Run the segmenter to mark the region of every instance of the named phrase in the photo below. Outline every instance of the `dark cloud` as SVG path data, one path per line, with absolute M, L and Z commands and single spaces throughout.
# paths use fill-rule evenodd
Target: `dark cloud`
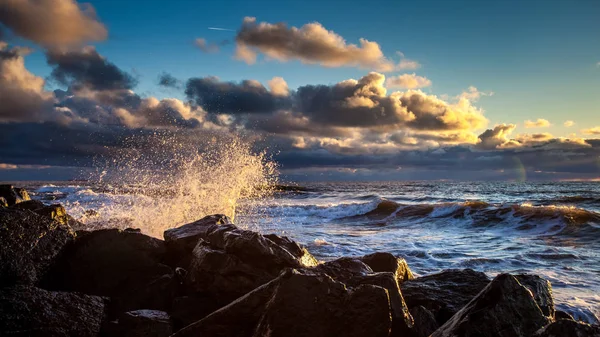
M 71 87 L 75 90 L 80 90 L 85 89 L 97 91 L 104 90 L 110 90 L 131 89 L 136 86 L 137 81 L 129 74 L 108 61 L 103 57 L 92 47 L 89 46 L 77 51 L 47 51 L 47 60 L 48 64 L 54 67 L 51 77 L 58 82 Z
M 270 113 L 280 109 L 284 109 L 289 107 L 291 103 L 288 97 L 283 97 L 268 90 L 259 82 L 252 80 L 246 80 L 239 83 L 219 81 L 216 77 L 207 77 L 203 78 L 192 78 L 187 81 L 185 92 L 188 98 L 210 113 L 236 114 L 249 113 Z
M 163 72 L 163 73 L 159 75 L 158 82 L 159 85 L 165 87 L 170 88 L 179 89 L 183 86 L 182 85 L 181 81 L 170 74 L 165 72 Z
M 98 41 L 106 39 L 108 33 L 103 24 L 98 20 L 94 9 L 90 4 L 80 5 L 74 0 L 2 0 L 0 4 L 0 22 L 10 29 L 16 34 L 46 47 L 57 47 L 78 45 L 90 41 Z

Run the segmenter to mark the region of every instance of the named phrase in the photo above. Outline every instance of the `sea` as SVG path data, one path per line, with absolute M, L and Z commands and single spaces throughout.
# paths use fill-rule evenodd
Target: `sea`
M 160 237 L 164 230 L 182 225 L 209 213 L 227 213 L 238 226 L 264 233 L 284 235 L 304 245 L 317 259 L 325 261 L 344 256 L 357 256 L 379 251 L 390 252 L 405 259 L 415 274 L 424 275 L 444 270 L 469 268 L 483 272 L 492 277 L 503 272 L 537 274 L 551 281 L 557 308 L 589 323 L 597 323 L 600 315 L 600 182 L 454 182 L 442 181 L 346 182 L 326 182 L 277 185 L 271 193 L 263 193 L 260 197 L 220 195 L 218 185 L 199 197 L 197 188 L 193 193 L 180 188 L 175 192 L 158 188 L 148 189 L 143 186 L 80 181 L 65 182 L 22 182 L 15 185 L 26 187 L 33 198 L 49 203 L 62 203 L 69 213 L 91 229 L 107 227 L 137 227 L 147 234 Z M 204 207 L 214 201 L 230 203 L 223 209 Z

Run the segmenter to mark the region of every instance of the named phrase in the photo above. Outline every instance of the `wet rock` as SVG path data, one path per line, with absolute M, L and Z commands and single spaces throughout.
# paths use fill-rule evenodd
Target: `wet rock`
M 122 336 L 133 337 L 165 337 L 170 336 L 173 332 L 170 316 L 165 311 L 151 310 L 137 310 L 124 313 L 119 319 L 119 329 Z
M 289 244 L 281 246 L 270 239 L 258 233 L 239 229 L 233 225 L 211 225 L 199 235 L 199 241 L 192 253 L 192 257 L 185 284 L 190 293 L 215 295 L 223 300 L 223 305 L 241 296 L 259 286 L 277 277 L 283 269 L 308 267 L 316 265 L 316 260 L 305 250 L 295 250 L 291 252 L 285 247 Z
M 8 203 L 6 199 L 4 197 L 0 197 L 0 207 L 8 207 Z
M 14 205 L 13 204 L 12 208 L 34 211 L 33 212 L 42 216 L 58 222 L 65 225 L 70 225 L 73 220 L 67 213 L 63 206 L 59 204 L 45 205 L 41 201 L 37 200 L 27 200 Z
M 416 337 L 426 337 L 430 336 L 433 332 L 439 328 L 439 326 L 434 315 L 429 310 L 422 306 L 418 306 L 413 308 L 410 312 L 414 320 L 414 331 Z
M 552 321 L 546 317 L 535 301 L 530 291 L 513 276 L 508 274 L 501 274 L 494 279 L 484 290 L 442 326 L 432 334 L 432 337 L 443 337 L 447 336 L 462 337 L 526 337 L 531 336 L 538 330 Z
M 0 286 L 5 286 L 19 284 L 36 284 L 41 278 L 66 245 L 75 238 L 75 234 L 70 227 L 27 210 L 8 208 L 0 208 Z
M 175 334 L 174 337 L 197 336 L 269 336 L 273 337 L 282 336 L 290 337 L 299 336 L 388 336 L 392 324 L 389 300 L 386 289 L 372 285 L 365 285 L 349 288 L 325 274 L 307 270 L 287 270 L 278 277 L 197 322 L 190 325 Z
M 531 291 L 533 295 L 535 300 L 545 316 L 549 317 L 551 319 L 555 319 L 555 312 L 554 301 L 552 295 L 552 287 L 550 282 L 536 275 L 520 274 L 522 275 L 515 275 L 515 278 L 524 286 Z
M 172 318 L 174 330 L 176 331 L 184 327 L 202 319 L 223 306 L 222 302 L 219 298 L 205 294 L 206 295 L 198 295 L 180 296 L 174 298 L 169 312 Z
M 539 330 L 535 335 L 535 337 L 567 337 L 565 336 L 574 337 L 600 337 L 600 326 L 588 324 L 567 319 L 560 319 Z
M 373 273 L 373 270 L 363 262 L 357 258 L 345 257 L 330 261 L 320 264 L 313 268 L 315 272 L 327 274 L 334 279 L 343 283 L 348 283 L 353 281 L 357 277 L 366 276 Z
M 177 284 L 171 268 L 163 264 L 165 249 L 163 241 L 142 234 L 137 231 L 131 230 L 106 229 L 90 232 L 78 232 L 80 235 L 69 245 L 53 267 L 44 281 L 44 286 L 49 289 L 57 290 L 74 291 L 95 295 L 111 297 L 111 316 L 125 311 L 140 309 L 151 309 L 164 310 L 169 306 Z
M 374 253 L 361 257 L 360 260 L 366 264 L 375 272 L 392 272 L 395 274 L 399 284 L 403 283 L 404 281 L 411 280 L 415 278 L 407 263 L 404 259 L 396 257 L 390 253 L 380 252 Z
M 0 187 L 0 197 L 4 198 L 6 202 L 6 206 L 11 206 L 24 201 L 31 200 L 26 190 L 22 188 L 16 188 L 11 185 L 6 184 L 2 184 Z
M 180 267 L 187 268 L 189 265 L 191 254 L 199 239 L 206 238 L 207 231 L 214 229 L 214 226 L 231 224 L 230 220 L 227 216 L 220 214 L 210 215 L 191 223 L 184 225 L 180 227 L 167 230 L 163 234 L 171 262 Z
M 74 293 L 58 292 L 52 292 L 29 286 L 17 286 L 0 289 L 0 336 L 77 336 L 86 337 L 97 336 L 100 330 L 104 312 L 104 298 Z
M 411 280 L 403 282 L 400 286 L 404 299 L 409 309 L 419 306 L 423 306 L 434 314 L 439 325 L 441 326 L 480 292 L 484 288 L 489 284 L 489 278 L 483 273 L 474 271 L 470 269 L 462 270 L 447 270 L 442 272 L 421 277 Z

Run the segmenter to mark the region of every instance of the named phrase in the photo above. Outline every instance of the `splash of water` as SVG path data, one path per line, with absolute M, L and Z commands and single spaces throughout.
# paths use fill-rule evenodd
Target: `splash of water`
M 258 153 L 252 150 L 251 144 L 237 137 L 220 135 L 201 140 L 169 134 L 156 134 L 151 137 L 130 140 L 135 145 L 119 151 L 118 156 L 113 156 L 96 177 L 97 185 L 102 185 L 106 192 L 121 196 L 118 201 L 113 200 L 100 206 L 91 213 L 81 212 L 80 220 L 90 229 L 109 227 L 127 227 L 140 228 L 144 233 L 155 236 L 162 236 L 163 231 L 201 218 L 211 214 L 224 214 L 233 219 L 246 208 L 252 205 L 251 201 L 269 195 L 271 191 L 264 187 L 275 185 L 277 178 L 277 168 L 275 163 L 268 158 L 264 151 Z

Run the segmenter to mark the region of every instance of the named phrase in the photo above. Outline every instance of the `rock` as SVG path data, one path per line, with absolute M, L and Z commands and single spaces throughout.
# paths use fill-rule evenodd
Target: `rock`
M 565 336 L 574 337 L 600 337 L 600 327 L 596 325 L 593 326 L 588 324 L 567 319 L 560 319 L 539 330 L 535 335 L 535 337 L 567 337 Z
M 192 253 L 192 257 L 185 283 L 189 294 L 208 294 L 213 295 L 221 299 L 224 305 L 263 284 L 277 277 L 284 268 L 302 268 L 316 265 L 316 260 L 305 250 L 288 251 L 289 242 L 282 246 L 258 233 L 239 229 L 233 225 L 211 225 L 199 234 L 199 241 Z M 281 239 L 276 241 L 280 242 L 288 240 Z
M 343 283 L 348 283 L 353 281 L 357 277 L 373 274 L 373 270 L 367 265 L 357 258 L 345 257 L 330 261 L 320 264 L 313 268 L 314 271 L 320 273 L 325 273 L 334 279 Z
M 483 291 L 430 336 L 435 337 L 497 337 L 530 337 L 538 330 L 552 321 L 545 316 L 528 289 L 524 286 L 513 276 L 509 274 L 501 274 L 494 279 Z
M 164 242 L 132 230 L 105 229 L 91 232 L 83 232 L 69 245 L 53 267 L 44 281 L 44 286 L 49 289 L 80 292 L 95 295 L 111 297 L 111 315 L 116 315 L 122 312 L 138 309 L 151 309 L 164 310 L 169 307 L 177 286 L 172 269 L 163 263 L 165 252 Z
M 400 286 L 404 299 L 409 309 L 419 306 L 423 306 L 434 314 L 439 325 L 442 325 L 464 306 L 484 288 L 488 285 L 489 281 L 488 277 L 483 273 L 474 271 L 470 269 L 463 270 L 447 270 L 442 272 L 421 277 L 411 280 L 403 282 Z
M 0 186 L 0 197 L 4 198 L 6 202 L 6 206 L 11 206 L 24 201 L 31 200 L 26 190 L 22 188 L 14 188 L 12 185 L 4 184 Z
M 384 288 L 372 285 L 365 285 L 349 288 L 325 274 L 307 270 L 292 270 L 288 269 L 277 278 L 259 287 L 228 305 L 216 311 L 199 321 L 190 325 L 173 335 L 173 337 L 202 336 L 249 336 L 291 337 L 300 336 L 374 336 L 388 336 L 392 323 L 388 295 Z
M 0 289 L 0 336 L 75 336 L 88 337 L 97 336 L 100 330 L 104 312 L 104 298 L 74 293 L 58 292 L 52 292 L 29 286 L 17 286 Z
M 555 319 L 557 320 L 561 319 L 565 319 L 574 320 L 574 317 L 570 314 L 564 311 L 560 310 L 556 310 L 555 313 Z
M 0 207 L 8 207 L 8 203 L 6 199 L 4 197 L 0 197 Z
M 42 216 L 58 222 L 65 225 L 70 225 L 73 220 L 66 212 L 63 206 L 59 204 L 45 205 L 41 201 L 37 200 L 29 200 L 18 203 L 11 207 L 14 208 L 33 211 L 33 212 Z
M 520 274 L 522 275 L 515 275 L 515 278 L 524 286 L 531 291 L 533 295 L 535 300 L 540 308 L 544 314 L 546 316 L 553 320 L 555 317 L 555 312 L 554 301 L 552 295 L 552 287 L 550 282 L 536 275 Z
M 168 251 L 170 260 L 179 267 L 188 268 L 189 263 L 191 256 L 193 250 L 201 238 L 206 238 L 207 231 L 214 229 L 214 226 L 220 225 L 231 224 L 231 222 L 227 216 L 220 214 L 210 215 L 191 223 L 184 225 L 180 227 L 167 230 L 163 234 Z
M 430 336 L 433 332 L 439 328 L 439 326 L 434 315 L 429 310 L 422 306 L 418 306 L 413 308 L 410 312 L 414 320 L 414 331 L 416 337 L 426 337 Z
M 395 257 L 395 256 L 389 253 L 381 252 L 377 252 L 361 257 L 360 260 L 366 264 L 375 272 L 392 272 L 395 274 L 399 284 L 403 283 L 404 281 L 411 280 L 415 278 L 407 263 L 404 259 Z
M 22 210 L 10 208 L 0 208 L 0 286 L 6 286 L 18 284 L 36 284 L 43 276 L 55 259 L 66 245 L 75 238 L 75 234 L 70 227 L 27 210 Z
M 165 311 L 151 310 L 137 310 L 124 313 L 119 319 L 119 328 L 122 336 L 133 337 L 169 337 L 173 332 L 170 316 Z
M 202 295 L 179 296 L 174 298 L 169 312 L 172 318 L 174 330 L 176 331 L 195 322 L 200 320 L 222 307 L 222 300 L 217 297 L 206 294 Z

